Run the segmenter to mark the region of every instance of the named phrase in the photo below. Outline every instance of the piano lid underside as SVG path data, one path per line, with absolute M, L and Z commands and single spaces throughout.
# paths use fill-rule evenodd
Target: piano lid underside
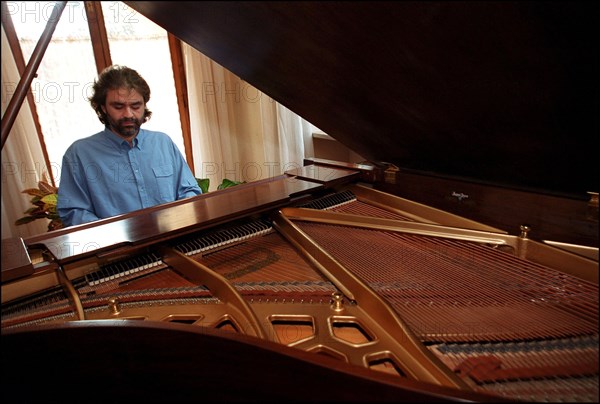
M 413 371 L 424 363 L 457 376 L 464 388 L 508 398 L 541 401 L 598 401 L 598 285 L 516 256 L 511 246 L 414 234 L 335 223 L 297 219 L 284 213 L 280 216 L 192 235 L 171 242 L 169 247 L 223 277 L 243 298 L 258 321 L 254 322 L 220 287 L 210 288 L 191 279 L 187 261 L 169 261 L 162 247 L 151 248 L 156 257 L 132 257 L 126 262 L 115 262 L 71 281 L 79 292 L 87 319 L 132 319 L 184 323 L 251 335 L 261 334 L 256 328 L 264 328 L 263 338 L 404 378 L 423 379 Z M 3 305 L 2 328 L 78 319 L 63 292 L 55 292 L 53 297 Z M 407 217 L 357 199 L 347 191 L 308 204 L 329 212 L 412 222 Z M 368 287 L 364 290 L 353 286 L 355 282 L 326 263 L 314 263 L 320 253 L 305 249 L 286 228 L 287 219 Z M 389 337 L 399 325 L 381 315 L 385 310 L 370 310 L 369 288 L 382 298 L 411 330 L 406 335 Z M 396 341 L 413 338 L 421 342 L 426 352 L 405 353 Z M 344 292 L 340 311 L 334 310 L 333 292 Z M 419 366 L 412 360 L 422 354 Z
M 598 192 L 596 157 L 592 144 L 598 128 L 598 72 L 596 23 L 591 2 L 195 2 L 125 1 L 131 7 L 315 125 L 367 159 L 392 163 L 405 170 L 466 179 L 490 184 L 584 197 L 588 191 Z

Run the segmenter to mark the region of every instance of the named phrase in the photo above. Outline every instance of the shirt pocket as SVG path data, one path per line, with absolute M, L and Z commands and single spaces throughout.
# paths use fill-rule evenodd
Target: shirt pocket
M 173 167 L 170 165 L 161 165 L 159 166 L 152 167 L 156 180 L 158 190 L 161 198 L 163 202 L 175 201 L 174 171 Z

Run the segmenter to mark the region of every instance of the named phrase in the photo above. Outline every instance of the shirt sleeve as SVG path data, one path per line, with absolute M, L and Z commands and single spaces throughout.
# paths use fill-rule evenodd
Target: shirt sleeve
M 190 169 L 187 163 L 183 158 L 183 157 L 177 148 L 177 154 L 179 161 L 179 165 L 181 168 L 179 178 L 181 179 L 177 189 L 177 199 L 183 199 L 201 194 L 202 194 L 202 190 L 200 188 L 196 179 Z
M 61 170 L 61 176 L 58 193 L 57 207 L 57 211 L 64 226 L 66 227 L 89 222 L 94 221 L 99 219 L 94 212 L 94 208 L 90 198 L 85 181 L 85 174 L 76 159 L 69 150 L 64 154 Z

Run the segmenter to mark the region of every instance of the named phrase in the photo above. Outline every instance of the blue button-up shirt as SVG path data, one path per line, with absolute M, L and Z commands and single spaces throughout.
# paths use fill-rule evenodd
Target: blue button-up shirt
M 109 130 L 105 130 L 89 137 L 75 141 L 67 150 L 63 158 L 58 195 L 57 210 L 64 225 L 69 226 L 84 223 L 149 207 L 159 204 L 198 195 L 201 191 L 194 176 L 179 150 L 170 137 L 163 133 L 141 129 L 133 142 L 133 147 L 126 141 Z

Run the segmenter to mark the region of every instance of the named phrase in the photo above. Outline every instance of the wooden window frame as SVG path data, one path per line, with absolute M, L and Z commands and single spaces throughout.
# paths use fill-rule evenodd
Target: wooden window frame
M 2 1 L 1 6 L 2 24 L 4 28 L 15 63 L 20 76 L 23 77 L 26 69 L 26 65 L 15 27 L 6 2 Z M 46 166 L 47 167 L 51 167 L 49 156 L 47 150 L 45 141 L 36 106 L 31 88 L 29 88 L 26 96 L 28 104 L 30 108 L 36 130 L 37 135 L 42 151 Z M 48 170 L 48 179 L 52 185 L 56 184 L 52 170 Z

